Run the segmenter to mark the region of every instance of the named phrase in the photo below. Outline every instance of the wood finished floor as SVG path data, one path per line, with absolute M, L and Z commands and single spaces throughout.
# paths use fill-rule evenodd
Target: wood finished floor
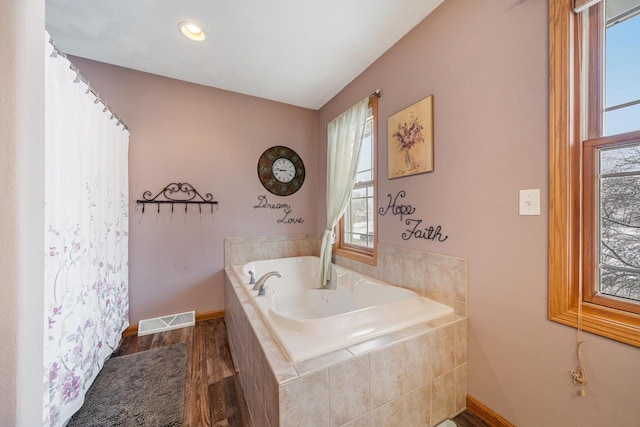
M 194 326 L 140 337 L 136 336 L 125 337 L 112 357 L 125 355 L 185 342 L 188 356 L 184 393 L 183 427 L 252 427 L 238 375 L 233 363 L 227 338 L 226 327 L 223 319 L 214 319 L 198 323 Z M 482 421 L 466 410 L 453 419 L 459 427 L 488 427 Z
M 490 427 L 472 413 L 465 410 L 457 416 L 452 419 L 457 425 L 459 427 Z

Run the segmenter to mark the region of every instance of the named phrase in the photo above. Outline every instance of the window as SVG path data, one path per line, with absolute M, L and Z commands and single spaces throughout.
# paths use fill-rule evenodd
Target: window
M 377 96 L 371 96 L 360 156 L 358 162 L 356 179 L 350 200 L 344 215 L 338 226 L 336 249 L 337 254 L 375 265 L 376 247 L 376 148 L 377 126 Z
M 579 321 L 585 330 L 640 347 L 640 0 L 574 1 L 578 3 L 597 3 L 585 10 L 575 14 L 571 0 L 549 0 L 550 123 L 549 232 L 549 319 L 577 327 Z

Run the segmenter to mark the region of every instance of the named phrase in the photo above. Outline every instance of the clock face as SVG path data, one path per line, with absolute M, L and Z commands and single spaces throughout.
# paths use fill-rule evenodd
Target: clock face
M 301 158 L 296 152 L 287 147 L 281 146 L 275 146 L 266 150 L 261 156 L 258 163 L 258 176 L 261 182 L 266 189 L 273 194 L 283 196 L 289 195 L 294 193 L 300 189 L 305 179 L 305 168 Z
M 272 169 L 273 176 L 281 183 L 286 183 L 290 182 L 294 178 L 296 174 L 296 170 L 295 166 L 292 161 L 286 158 L 282 157 L 277 159 L 273 164 Z

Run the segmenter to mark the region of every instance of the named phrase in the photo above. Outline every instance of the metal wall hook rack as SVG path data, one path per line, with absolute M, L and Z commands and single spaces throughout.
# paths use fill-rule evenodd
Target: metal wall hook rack
M 154 196 L 152 192 L 148 191 L 144 192 L 142 198 L 137 200 L 136 203 L 142 204 L 142 213 L 145 213 L 145 204 L 157 204 L 158 213 L 160 213 L 160 204 L 171 204 L 171 211 L 174 212 L 174 204 L 185 204 L 185 213 L 187 212 L 189 203 L 197 205 L 201 214 L 203 205 L 210 205 L 213 214 L 213 205 L 217 205 L 219 201 L 214 201 L 211 193 L 208 193 L 203 196 L 189 183 L 170 183 L 162 190 Z

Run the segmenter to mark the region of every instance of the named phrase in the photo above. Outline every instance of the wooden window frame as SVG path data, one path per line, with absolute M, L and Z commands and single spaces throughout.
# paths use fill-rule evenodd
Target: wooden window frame
M 611 308 L 617 310 L 622 310 L 640 315 L 640 303 L 631 302 L 627 299 L 599 294 L 598 275 L 599 255 L 598 251 L 599 239 L 598 226 L 599 216 L 599 191 L 598 157 L 600 149 L 619 147 L 640 142 L 640 131 L 633 132 L 587 140 L 583 142 L 583 222 L 582 236 L 583 276 L 583 301 L 590 303 Z
M 373 217 L 374 221 L 373 244 L 373 248 L 367 248 L 357 245 L 346 243 L 344 240 L 344 230 L 345 226 L 344 215 L 340 220 L 337 226 L 336 237 L 336 241 L 334 251 L 335 254 L 341 256 L 371 265 L 377 265 L 377 227 L 378 223 L 377 216 L 377 184 L 378 166 L 377 162 L 378 136 L 378 96 L 371 96 L 369 102 L 369 106 L 372 110 L 373 120 L 372 133 L 373 149 L 372 149 L 374 173 L 373 174 L 373 202 L 374 210 Z
M 583 266 L 584 261 L 581 248 L 584 243 L 582 232 L 583 223 L 582 194 L 583 188 L 582 163 L 583 149 L 581 138 L 583 125 L 581 121 L 581 75 L 580 71 L 581 49 L 581 14 L 574 14 L 572 0 L 549 0 L 549 295 L 548 316 L 550 320 L 574 327 L 635 346 L 640 347 L 640 315 L 621 310 L 582 301 Z

